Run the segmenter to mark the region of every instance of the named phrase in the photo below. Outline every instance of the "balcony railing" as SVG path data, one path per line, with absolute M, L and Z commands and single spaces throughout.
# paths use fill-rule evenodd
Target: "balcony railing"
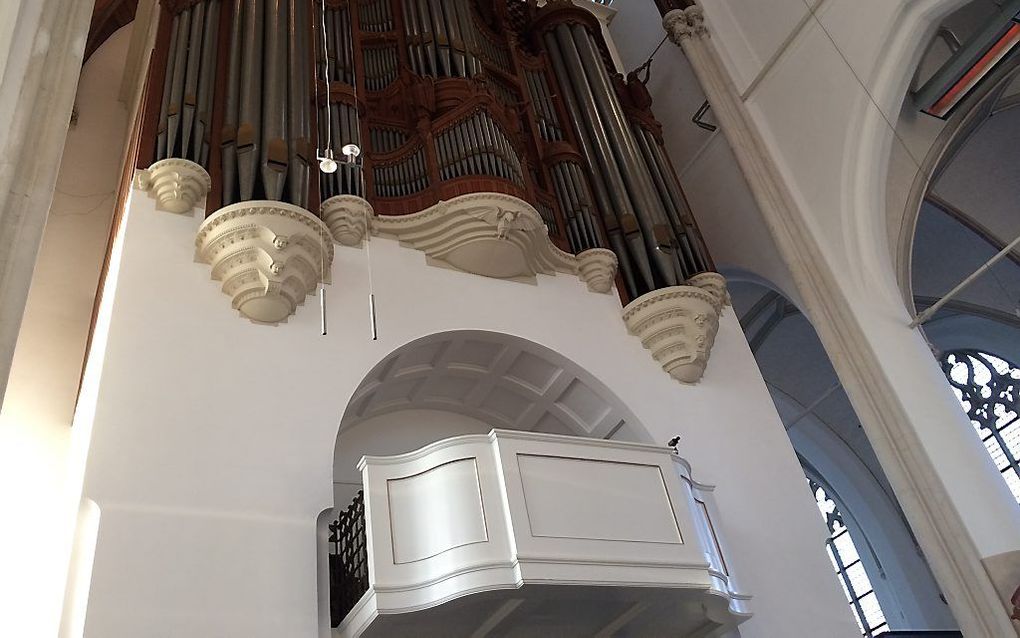
M 712 498 L 712 488 L 693 481 L 688 463 L 665 447 L 517 431 L 494 430 L 487 435 L 469 435 L 438 441 L 413 452 L 387 457 L 365 457 L 360 461 L 365 492 L 330 526 L 331 612 L 337 638 L 377 635 L 466 635 L 485 625 L 450 629 L 451 613 L 462 623 L 474 623 L 479 614 L 456 615 L 450 605 L 470 605 L 472 609 L 505 608 L 507 627 L 527 635 L 540 635 L 544 626 L 570 626 L 576 635 L 597 635 L 625 616 L 627 635 L 691 635 L 707 629 L 726 631 L 749 617 L 748 596 L 740 590 L 728 561 L 721 518 Z
M 329 560 L 330 612 L 331 626 L 336 628 L 367 590 L 369 582 L 365 518 L 364 495 L 360 490 L 352 502 L 329 527 Z

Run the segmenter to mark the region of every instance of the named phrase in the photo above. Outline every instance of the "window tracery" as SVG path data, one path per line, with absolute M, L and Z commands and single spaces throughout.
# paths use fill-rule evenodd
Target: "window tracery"
M 1020 504 L 1020 368 L 999 357 L 975 350 L 946 351 L 940 358 L 941 366 L 955 393 L 980 438 L 1017 501 Z
M 830 536 L 826 543 L 827 552 L 864 638 L 877 636 L 889 630 L 885 616 L 857 548 L 841 513 L 835 501 L 821 484 L 809 477 L 808 481 L 816 500 L 817 505 L 826 523 Z

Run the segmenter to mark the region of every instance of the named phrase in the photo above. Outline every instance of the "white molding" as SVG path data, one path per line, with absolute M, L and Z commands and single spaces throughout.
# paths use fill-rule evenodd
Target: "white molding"
M 830 358 L 850 397 L 861 421 L 919 541 L 965 635 L 975 638 L 998 638 L 1015 633 L 981 560 L 980 554 L 916 432 L 910 425 L 912 419 L 885 379 L 873 349 L 818 244 L 806 224 L 796 202 L 703 25 L 701 7 L 670 11 L 663 20 L 671 40 L 681 46 L 708 98 L 783 259 L 788 265 L 814 326 L 827 351 L 841 354 Z
M 333 258 L 333 245 L 328 228 L 316 217 L 302 208 L 277 201 L 247 201 L 224 207 L 205 220 L 200 227 L 196 239 L 196 261 L 212 265 L 212 279 L 224 282 L 221 289 L 232 298 L 232 306 L 252 322 L 274 325 L 285 321 L 328 274 Z
M 651 351 L 653 357 L 671 377 L 683 383 L 696 383 L 703 376 L 718 329 L 721 312 L 728 299 L 724 278 L 716 273 L 703 273 L 691 278 L 686 285 L 661 288 L 637 298 L 624 307 L 622 316 L 630 334 L 638 336 L 645 348 Z
M 410 215 L 373 217 L 371 221 L 372 234 L 396 238 L 403 245 L 423 251 L 431 264 L 489 277 L 534 283 L 538 274 L 553 275 L 560 273 L 576 275 L 595 293 L 611 292 L 618 264 L 615 254 L 605 249 L 592 249 L 575 256 L 560 249 L 551 241 L 541 216 L 529 203 L 510 195 L 483 192 L 459 196 Z M 361 211 L 346 201 L 331 207 L 329 225 L 338 228 L 352 241 L 358 230 L 351 228 Z
M 153 163 L 148 169 L 137 172 L 136 179 L 138 187 L 148 192 L 157 202 L 157 209 L 178 214 L 189 213 L 205 198 L 211 187 L 211 178 L 204 168 L 197 164 L 188 160 L 176 158 L 169 158 Z

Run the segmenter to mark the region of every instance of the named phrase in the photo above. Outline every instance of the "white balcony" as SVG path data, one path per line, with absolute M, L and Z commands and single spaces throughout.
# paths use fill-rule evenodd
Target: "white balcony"
M 487 435 L 462 436 L 439 441 L 411 453 L 388 457 L 364 457 L 359 466 L 363 474 L 367 571 L 345 608 L 353 605 L 333 633 L 339 636 L 651 636 L 713 636 L 728 630 L 750 615 L 728 565 L 709 488 L 693 482 L 688 464 L 665 447 L 495 429 Z M 335 548 L 358 541 L 349 534 Z M 348 547 L 346 562 L 360 562 Z

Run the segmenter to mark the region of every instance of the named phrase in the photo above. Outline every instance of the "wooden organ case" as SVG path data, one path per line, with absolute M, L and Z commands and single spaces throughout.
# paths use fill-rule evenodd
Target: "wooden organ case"
M 146 91 L 138 168 L 166 158 L 182 158 L 201 165 L 212 179 L 207 211 L 249 200 L 278 200 L 313 213 L 328 199 L 343 195 L 365 198 L 378 216 L 408 215 L 462 194 L 498 192 L 524 200 L 539 212 L 554 245 L 571 254 L 598 247 L 611 249 L 619 259 L 618 285 L 625 300 L 684 281 L 713 268 L 664 147 L 661 128 L 651 112 L 651 100 L 639 73 L 616 74 L 596 17 L 568 0 L 553 0 L 541 7 L 524 0 L 164 0 Z M 318 159 L 329 147 L 337 156 L 337 172 L 320 173 Z M 346 144 L 358 145 L 362 154 L 348 162 L 339 151 Z

